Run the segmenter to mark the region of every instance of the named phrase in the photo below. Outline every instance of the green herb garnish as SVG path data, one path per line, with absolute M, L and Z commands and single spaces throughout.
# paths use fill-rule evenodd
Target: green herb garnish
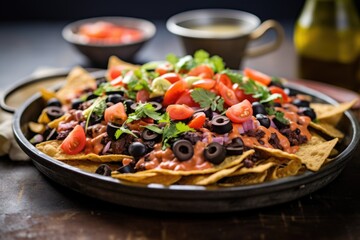
M 284 113 L 280 111 L 276 111 L 275 109 L 271 107 L 267 107 L 266 110 L 269 115 L 274 115 L 275 118 L 280 122 L 286 125 L 290 124 L 289 123 L 289 121 L 286 117 L 285 119 Z
M 83 115 L 85 116 L 86 120 L 85 128 L 85 132 L 86 132 L 90 119 L 93 113 L 94 114 L 98 117 L 102 117 L 107 107 L 105 99 L 99 97 L 99 98 L 96 99 L 90 107 L 83 111 Z
M 223 104 L 224 106 L 224 99 L 214 93 L 204 89 L 200 88 L 196 88 L 191 92 L 191 96 L 194 101 L 200 104 L 201 108 L 209 108 L 213 111 L 217 111 L 222 112 L 224 109 Z

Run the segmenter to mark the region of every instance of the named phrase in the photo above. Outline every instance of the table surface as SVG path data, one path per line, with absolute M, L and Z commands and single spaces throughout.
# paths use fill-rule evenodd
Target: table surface
M 360 148 L 337 179 L 325 187 L 311 194 L 294 201 L 274 206 L 259 209 L 223 214 L 195 214 L 165 213 L 135 209 L 107 203 L 78 194 L 53 182 L 40 173 L 31 162 L 20 162 L 10 161 L 7 156 L 0 158 L 0 239 L 155 239 L 303 239 L 360 239 L 360 190 L 359 186 L 360 166 Z M 7 36 L 0 38 L 0 84 L 7 87 L 36 70 L 45 67 L 71 67 L 77 65 L 92 67 L 89 63 L 61 38 L 61 29 L 66 23 L 26 22 L 22 23 L 0 23 L 0 36 Z M 296 79 L 296 61 L 292 41 L 292 23 L 284 22 L 287 38 L 279 50 L 265 56 L 253 59 L 245 59 L 244 66 L 254 67 L 272 75 L 286 77 L 290 79 Z M 169 51 L 179 55 L 183 53 L 179 40 L 169 33 L 162 22 L 157 22 L 158 31 L 155 37 L 140 51 L 135 60 L 140 63 L 155 59 L 163 59 Z

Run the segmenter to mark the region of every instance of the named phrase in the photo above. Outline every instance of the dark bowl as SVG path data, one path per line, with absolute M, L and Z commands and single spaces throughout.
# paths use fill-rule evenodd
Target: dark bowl
M 263 207 L 290 201 L 311 193 L 325 186 L 337 177 L 351 158 L 355 150 L 360 137 L 359 126 L 355 117 L 350 111 L 346 111 L 338 126 L 345 134 L 345 138 L 338 145 L 339 154 L 334 160 L 324 166 L 317 172 L 308 171 L 301 175 L 253 185 L 230 187 L 212 187 L 179 185 L 167 186 L 156 184 L 144 185 L 129 183 L 87 172 L 58 161 L 37 150 L 28 140 L 30 133 L 27 127 L 28 121 L 36 121 L 44 105 L 39 94 L 35 94 L 22 105 L 15 113 L 13 127 L 15 137 L 20 146 L 31 159 L 39 171 L 54 181 L 71 189 L 89 196 L 117 204 L 139 208 L 163 211 L 184 212 L 228 212 Z M 336 104 L 335 100 L 321 93 L 298 85 L 287 84 L 292 90 L 313 96 L 315 101 Z
M 155 25 L 151 22 L 143 19 L 126 17 L 98 17 L 96 18 L 92 18 L 80 20 L 75 22 L 71 23 L 64 27 L 62 34 L 63 38 L 72 45 L 90 60 L 94 63 L 99 66 L 106 66 L 107 63 L 110 56 L 114 55 L 122 59 L 127 61 L 131 61 L 136 53 L 142 48 L 144 44 L 150 40 L 155 35 L 156 31 Z M 139 30 L 143 33 L 143 37 L 140 40 L 128 43 L 111 44 L 99 43 L 87 43 L 81 40 L 81 39 L 77 33 L 81 25 L 89 23 L 94 23 L 99 21 L 103 21 L 115 24 L 116 25 L 135 29 Z

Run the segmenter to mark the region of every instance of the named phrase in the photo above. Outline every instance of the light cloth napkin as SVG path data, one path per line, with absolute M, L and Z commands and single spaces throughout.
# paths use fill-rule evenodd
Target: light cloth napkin
M 11 160 L 18 161 L 26 161 L 30 159 L 23 151 L 19 146 L 16 141 L 13 134 L 12 127 L 13 121 L 12 114 L 0 110 L 0 156 L 8 155 Z M 36 78 L 40 78 L 60 70 L 62 70 L 58 68 L 44 67 L 40 67 L 34 71 L 31 75 L 31 77 Z
M 13 121 L 12 118 L 12 114 L 7 113 L 3 111 L 0 111 L 0 156 L 3 156 L 8 154 L 10 159 L 12 160 L 19 161 L 24 161 L 29 160 L 29 158 L 22 150 L 17 143 L 14 137 L 12 129 L 12 125 Z

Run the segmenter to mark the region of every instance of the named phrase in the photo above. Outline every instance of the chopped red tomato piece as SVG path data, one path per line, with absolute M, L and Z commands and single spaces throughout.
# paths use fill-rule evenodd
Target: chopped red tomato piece
M 167 63 L 160 64 L 156 67 L 155 72 L 159 74 L 160 76 L 169 72 L 173 69 L 173 67 L 170 63 L 166 62 Z
M 108 75 L 111 81 L 112 80 L 113 80 L 120 76 L 121 76 L 122 72 L 123 69 L 124 71 L 124 67 L 122 66 L 115 66 L 111 67 L 108 71 Z
M 107 123 L 110 122 L 121 124 L 127 119 L 127 115 L 125 109 L 125 108 L 122 102 L 118 102 L 120 103 L 114 104 L 114 105 L 109 107 L 105 110 L 104 117 L 104 118 Z
M 136 100 L 137 102 L 141 102 L 144 103 L 148 101 L 150 97 L 150 93 L 145 89 L 141 89 L 143 90 L 139 90 L 136 94 Z
M 199 113 L 197 113 L 189 123 L 188 126 L 195 129 L 199 129 L 202 128 L 206 120 L 206 116 L 205 113 L 201 112 Z
M 244 75 L 255 81 L 256 81 L 266 86 L 268 86 L 271 82 L 271 77 L 263 73 L 253 69 L 249 68 L 245 68 L 244 71 Z
M 180 75 L 176 73 L 164 73 L 166 74 L 162 74 L 161 77 L 167 80 L 172 83 L 174 83 L 182 79 Z
M 217 82 L 221 82 L 226 86 L 229 88 L 232 88 L 233 84 L 230 78 L 225 74 L 217 74 L 216 73 L 215 78 Z
M 188 73 L 189 76 L 198 76 L 202 78 L 207 78 L 212 79 L 214 75 L 214 73 L 211 67 L 207 65 L 200 65 L 191 69 Z
M 238 84 L 234 84 L 233 87 L 233 89 L 237 98 L 240 102 L 246 99 L 250 101 L 251 103 L 259 100 L 255 98 L 250 94 L 245 94 L 244 90 L 239 88 Z
M 231 106 L 235 104 L 239 103 L 239 101 L 236 96 L 234 92 L 231 88 L 229 88 L 224 84 L 222 82 L 218 82 L 217 84 L 218 90 L 221 96 L 224 100 L 227 105 Z
M 191 94 L 192 90 L 190 90 L 186 89 L 178 99 L 175 103 L 178 104 L 184 104 L 190 107 L 199 107 L 199 104 L 195 102 L 191 96 Z
M 253 113 L 252 107 L 251 103 L 247 100 L 243 100 L 243 101 L 228 108 L 226 112 L 226 116 L 234 123 L 242 123 L 248 120 L 252 117 Z
M 185 91 L 187 89 L 187 85 L 186 81 L 182 80 L 180 80 L 171 85 L 166 92 L 164 96 L 163 105 L 166 106 L 167 106 L 176 102 Z
M 216 83 L 216 81 L 212 79 L 201 79 L 197 81 L 192 84 L 193 87 L 196 88 L 202 88 L 208 90 L 213 89 Z
M 194 113 L 194 110 L 190 107 L 186 105 L 174 104 L 173 105 L 169 105 L 166 109 L 166 111 L 169 115 L 170 119 L 175 120 L 182 120 L 190 118 Z
M 86 137 L 85 132 L 82 126 L 78 125 L 69 133 L 69 134 L 63 141 L 61 145 L 60 146 L 63 152 L 67 154 L 71 155 L 79 153 L 85 148 L 86 142 Z
M 276 93 L 281 95 L 283 97 L 281 98 L 275 99 L 274 102 L 282 103 L 286 103 L 290 102 L 290 98 L 289 97 L 282 88 L 275 86 L 270 86 L 269 89 L 272 94 L 276 94 Z
M 116 87 L 120 86 L 124 86 L 125 85 L 123 81 L 123 77 L 122 76 L 118 76 L 118 77 L 110 81 L 110 83 L 111 85 Z

